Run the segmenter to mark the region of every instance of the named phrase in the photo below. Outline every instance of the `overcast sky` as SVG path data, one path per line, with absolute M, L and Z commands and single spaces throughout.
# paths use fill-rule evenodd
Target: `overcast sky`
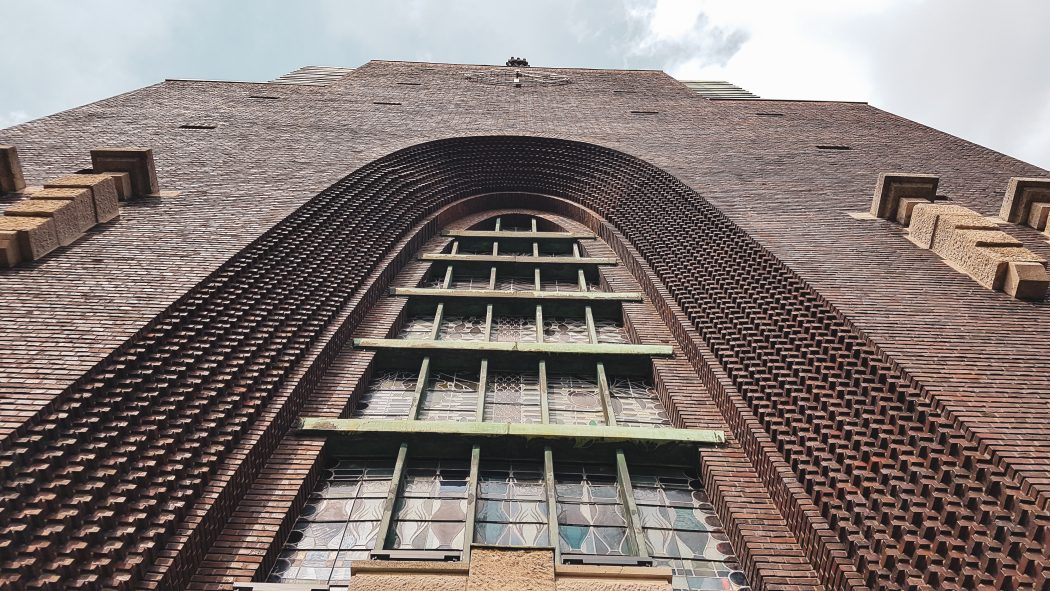
M 0 52 L 0 128 L 170 78 L 265 81 L 305 64 L 355 66 L 373 58 L 497 64 L 513 55 L 526 57 L 535 66 L 658 68 L 680 78 L 725 79 L 767 98 L 860 100 L 1050 169 L 1050 0 L 519 0 L 515 2 L 394 0 L 359 2 L 328 0 L 0 0 L 5 51 Z

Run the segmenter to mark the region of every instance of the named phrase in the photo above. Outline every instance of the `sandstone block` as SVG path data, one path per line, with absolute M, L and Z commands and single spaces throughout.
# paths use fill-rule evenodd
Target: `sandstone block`
M 22 260 L 17 231 L 0 231 L 0 267 L 12 267 L 17 266 Z
M 1006 221 L 1013 223 L 1024 223 L 1029 220 L 1030 207 L 1035 203 L 1050 203 L 1050 178 L 1032 178 L 1012 177 L 1008 184 L 1007 191 L 1002 204 L 999 217 Z
M 132 195 L 139 196 L 156 193 L 159 189 L 155 168 L 152 149 L 136 148 L 99 148 L 91 151 L 92 167 L 96 172 L 125 172 L 129 174 Z
M 921 201 L 935 201 L 939 178 L 933 175 L 921 174 L 891 173 L 881 173 L 876 186 L 870 213 L 876 217 L 886 219 L 897 219 L 899 202 L 903 198 L 917 199 Z
M 78 228 L 81 233 L 85 232 L 96 224 L 96 214 L 91 190 L 86 188 L 50 188 L 35 192 L 30 197 L 34 200 L 63 200 L 71 203 L 79 223 Z
M 1050 203 L 1033 203 L 1030 207 L 1027 222 L 1028 225 L 1038 230 L 1047 230 L 1048 222 L 1048 218 L 1050 218 Z
M 119 216 L 119 208 L 117 194 L 113 179 L 107 176 L 83 174 L 85 175 L 70 175 L 44 183 L 44 188 L 86 188 L 91 190 L 96 219 L 97 223 L 107 222 Z
M 97 174 L 101 176 L 106 176 L 113 179 L 119 201 L 126 201 L 133 196 L 131 183 L 129 173 L 123 172 L 102 172 Z
M 1041 300 L 1045 299 L 1048 287 L 1050 287 L 1050 279 L 1044 263 L 1036 262 L 1018 262 L 1009 262 L 1007 269 L 1003 287 L 1004 292 L 1018 299 L 1029 300 Z
M 18 155 L 15 146 L 5 145 L 0 145 L 0 193 L 11 192 L 21 192 L 25 187 L 25 183 Z
M 915 206 L 924 203 L 930 203 L 930 201 L 921 198 L 903 197 L 898 202 L 896 220 L 900 225 L 907 226 L 910 224 L 911 217 Z
M 909 227 L 909 237 L 916 242 L 926 248 L 931 248 L 933 244 L 937 233 L 947 228 L 980 229 L 987 229 L 996 230 L 997 226 L 979 214 L 962 206 L 938 203 L 920 203 L 913 206 Z
M 13 232 L 17 234 L 18 247 L 21 254 L 22 260 L 37 260 L 57 248 L 59 244 L 53 219 L 49 217 L 36 217 L 8 216 L 0 216 L 0 233 L 7 232 Z
M 77 218 L 77 213 L 71 201 L 63 200 L 41 200 L 27 199 L 12 205 L 3 212 L 5 216 L 53 218 L 54 224 L 54 229 L 59 245 L 65 246 L 71 244 L 83 234 L 79 229 L 80 222 Z

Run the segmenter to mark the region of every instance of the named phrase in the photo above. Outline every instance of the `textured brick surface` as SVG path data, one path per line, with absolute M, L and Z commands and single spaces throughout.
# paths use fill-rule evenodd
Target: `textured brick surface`
M 839 588 L 854 580 L 842 574 L 854 567 L 871 588 L 1045 586 L 1050 396 L 1048 305 L 1018 302 L 980 287 L 904 239 L 893 222 L 852 219 L 846 213 L 866 210 L 879 171 L 912 170 L 940 176 L 939 194 L 988 216 L 998 211 L 1009 176 L 1045 176 L 1046 172 L 861 104 L 704 100 L 660 73 L 565 70 L 571 85 L 517 89 L 466 82 L 466 67 L 372 62 L 330 87 L 263 86 L 279 101 L 247 98 L 259 85 L 172 81 L 0 132 L 0 142 L 17 145 L 29 185 L 86 167 L 90 147 L 138 144 L 154 148 L 161 185 L 184 192 L 176 199 L 139 201 L 122 208 L 122 219 L 19 269 L 3 271 L 0 299 L 0 409 L 3 426 L 3 575 L 11 586 L 161 586 L 188 577 L 226 516 L 202 517 L 190 511 L 243 447 L 258 457 L 240 479 L 256 475 L 278 439 L 248 437 L 270 407 L 283 379 L 400 235 L 438 206 L 478 192 L 516 190 L 562 195 L 601 214 L 650 267 L 672 303 L 660 314 L 686 322 L 685 352 L 700 370 L 709 362 L 707 387 L 818 572 Z M 474 140 L 418 147 L 359 170 L 254 244 L 249 243 L 324 187 L 380 156 L 433 138 L 485 134 L 541 135 L 591 142 L 630 153 L 676 176 L 685 186 L 632 158 L 584 145 L 542 140 Z M 1044 258 L 1050 249 L 1032 228 L 1001 226 Z M 176 130 L 182 120 L 218 120 L 215 130 Z M 179 549 L 179 537 L 209 529 L 195 548 Z M 240 481 L 225 504 L 231 512 L 246 488 Z M 820 151 L 816 144 L 849 144 L 850 151 Z M 119 557 L 87 560 L 103 546 Z M 171 544 L 175 555 L 154 555 Z

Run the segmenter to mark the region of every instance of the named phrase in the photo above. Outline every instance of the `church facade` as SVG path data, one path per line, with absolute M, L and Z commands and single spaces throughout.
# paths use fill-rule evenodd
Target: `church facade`
M 789 590 L 1050 589 L 1050 436 L 1049 172 L 861 103 L 763 99 L 727 83 L 678 81 L 659 71 L 539 68 L 517 58 L 506 66 L 374 61 L 354 69 L 307 67 L 267 83 L 171 80 L 0 131 L 0 589 L 316 590 L 441 589 Z

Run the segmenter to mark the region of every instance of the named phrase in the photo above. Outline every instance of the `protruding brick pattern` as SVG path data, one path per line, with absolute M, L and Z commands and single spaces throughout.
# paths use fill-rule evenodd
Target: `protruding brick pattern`
M 218 530 L 228 515 L 215 514 L 198 523 L 192 509 L 223 468 L 222 458 L 239 445 L 263 412 L 285 412 L 270 405 L 284 380 L 403 234 L 437 208 L 467 196 L 497 191 L 523 191 L 564 196 L 600 214 L 636 248 L 682 311 L 730 382 L 726 401 L 750 412 L 773 445 L 758 451 L 790 466 L 778 476 L 806 496 L 820 514 L 806 514 L 793 497 L 773 496 L 815 564 L 827 543 L 843 543 L 846 556 L 871 588 L 1045 588 L 1047 502 L 942 412 L 922 388 L 801 279 L 702 198 L 661 170 L 623 154 L 585 144 L 523 137 L 447 140 L 409 148 L 365 166 L 303 206 L 224 265 L 8 438 L 0 452 L 0 526 L 6 533 L 1 579 L 7 588 L 150 588 L 168 563 L 199 564 L 204 546 L 183 549 L 176 557 L 157 555 L 187 523 Z M 828 521 L 815 541 L 809 528 L 814 518 Z M 233 499 L 244 498 L 245 483 L 227 485 Z M 269 456 L 276 443 L 252 446 L 252 453 Z M 727 415 L 730 425 L 747 424 Z M 682 234 L 681 227 L 704 229 Z

